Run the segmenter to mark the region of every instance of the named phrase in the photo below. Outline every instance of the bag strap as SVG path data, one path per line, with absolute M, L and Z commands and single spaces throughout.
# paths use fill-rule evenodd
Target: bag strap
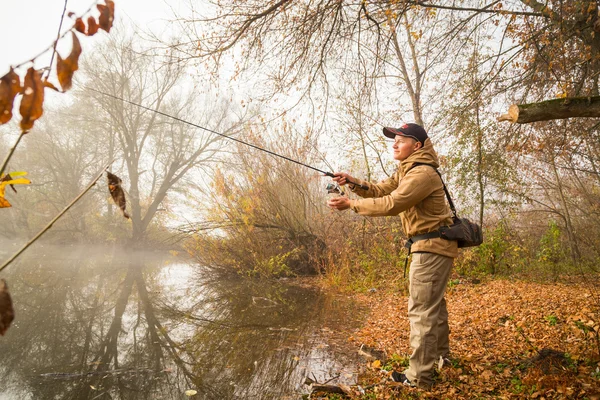
M 416 166 L 425 165 L 423 166 L 428 166 L 434 169 L 434 170 L 438 175 L 439 176 L 443 186 L 444 191 L 450 207 L 453 214 L 453 218 L 456 219 L 458 218 L 455 206 L 449 192 L 441 175 L 437 168 L 434 167 L 428 164 L 422 163 L 414 163 L 411 169 L 415 167 Z

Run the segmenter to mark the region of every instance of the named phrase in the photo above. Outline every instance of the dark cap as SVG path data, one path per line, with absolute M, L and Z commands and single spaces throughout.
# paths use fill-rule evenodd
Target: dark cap
M 394 139 L 396 135 L 405 136 L 410 137 L 420 142 L 424 145 L 425 141 L 428 137 L 427 133 L 424 128 L 417 124 L 413 123 L 408 123 L 403 125 L 399 128 L 384 127 L 383 132 L 386 137 Z

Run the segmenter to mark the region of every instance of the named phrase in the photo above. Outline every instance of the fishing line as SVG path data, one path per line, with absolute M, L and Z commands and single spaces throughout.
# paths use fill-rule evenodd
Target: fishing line
M 222 137 L 256 149 L 297 164 L 321 173 L 327 176 L 334 178 L 335 176 L 332 172 L 328 172 L 306 164 L 288 157 L 258 146 L 224 134 L 216 131 L 165 113 L 122 98 L 93 88 L 88 87 L 87 89 L 112 98 L 158 114 L 172 119 L 177 121 L 203 130 Z M 359 184 L 353 181 L 347 180 L 348 183 L 359 187 L 364 190 L 368 190 L 368 186 Z

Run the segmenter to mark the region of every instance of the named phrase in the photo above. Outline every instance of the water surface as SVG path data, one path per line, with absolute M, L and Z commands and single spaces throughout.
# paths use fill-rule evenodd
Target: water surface
M 0 337 L 0 399 L 297 399 L 310 388 L 304 384 L 307 377 L 322 383 L 326 381 L 352 383 L 356 378 L 356 350 L 345 342 L 345 336 L 337 333 L 357 325 L 362 313 L 354 304 L 290 282 L 268 282 L 221 276 L 172 254 L 125 252 L 114 248 L 62 247 L 35 245 L 1 276 L 8 281 L 17 316 L 5 337 Z

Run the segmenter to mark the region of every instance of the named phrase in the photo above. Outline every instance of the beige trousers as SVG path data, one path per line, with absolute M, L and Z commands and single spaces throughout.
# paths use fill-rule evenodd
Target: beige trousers
M 444 297 L 446 287 L 454 259 L 453 258 L 431 253 L 413 253 L 410 267 L 409 280 L 409 288 L 408 315 L 410 323 L 410 344 L 413 351 L 409 363 L 409 367 L 404 373 L 411 382 L 420 387 L 427 387 L 431 385 L 434 367 L 440 356 L 446 356 L 449 352 L 449 339 L 448 314 Z

